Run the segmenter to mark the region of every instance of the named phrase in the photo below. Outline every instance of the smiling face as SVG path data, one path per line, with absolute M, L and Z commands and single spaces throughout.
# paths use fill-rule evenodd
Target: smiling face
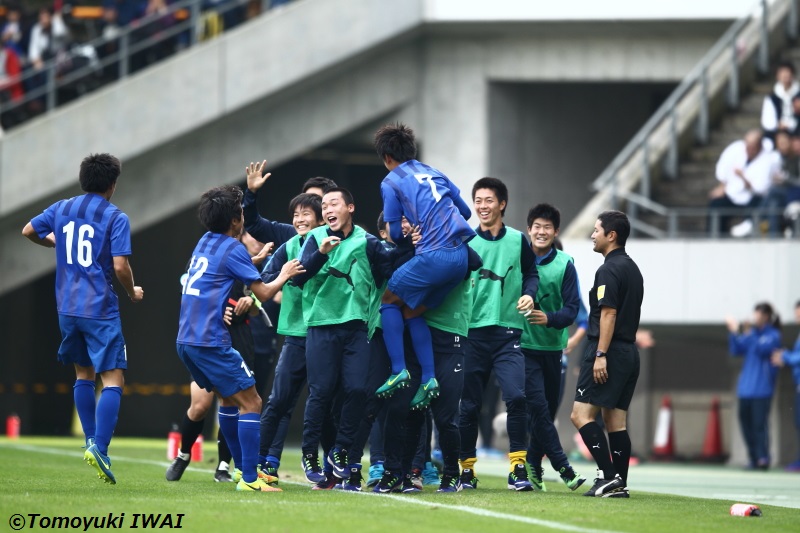
M 483 188 L 476 190 L 474 196 L 474 208 L 477 213 L 481 228 L 483 230 L 493 227 L 502 222 L 502 210 L 506 207 L 506 202 L 498 201 L 497 195 L 493 189 Z
M 323 222 L 317 219 L 317 215 L 311 207 L 305 206 L 298 206 L 293 213 L 292 225 L 300 236 L 304 236 L 313 229 L 323 224 Z
M 335 191 L 324 194 L 322 201 L 322 211 L 324 220 L 329 226 L 332 231 L 347 231 L 352 225 L 352 214 L 354 211 L 354 205 L 346 203 L 340 191 Z
M 546 255 L 552 247 L 555 238 L 559 232 L 555 228 L 553 222 L 542 218 L 536 218 L 528 229 L 529 237 L 535 254 L 541 256 Z
M 610 240 L 608 235 L 603 228 L 600 220 L 598 219 L 595 223 L 594 229 L 591 237 L 593 244 L 593 250 L 604 255 L 610 248 L 613 244 L 613 240 Z M 611 235 L 617 235 L 612 230 Z

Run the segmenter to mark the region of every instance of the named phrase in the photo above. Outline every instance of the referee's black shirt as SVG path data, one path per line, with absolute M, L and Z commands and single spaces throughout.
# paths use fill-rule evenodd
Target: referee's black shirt
M 602 305 L 616 310 L 616 319 L 612 341 L 635 342 L 636 334 L 639 326 L 641 306 L 643 299 L 643 279 L 639 268 L 626 252 L 624 247 L 613 250 L 606 255 L 604 263 L 596 272 L 593 286 L 589 293 L 590 303 L 589 329 L 587 335 L 589 339 L 599 340 L 599 324 Z

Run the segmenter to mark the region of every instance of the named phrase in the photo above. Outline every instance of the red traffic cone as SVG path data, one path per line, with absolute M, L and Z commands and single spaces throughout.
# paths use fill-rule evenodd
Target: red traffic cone
M 720 403 L 719 398 L 714 397 L 712 401 L 711 408 L 709 414 L 703 448 L 700 460 L 710 462 L 724 462 L 726 458 L 722 448 L 722 437 L 720 411 Z
M 658 414 L 653 450 L 653 457 L 657 460 L 674 460 L 675 456 L 674 443 L 673 415 L 670 396 L 666 394 L 662 400 L 662 404 Z

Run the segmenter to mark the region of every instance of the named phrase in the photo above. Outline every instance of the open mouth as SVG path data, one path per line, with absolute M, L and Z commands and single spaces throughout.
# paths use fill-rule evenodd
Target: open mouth
M 490 212 L 488 211 L 478 211 L 478 216 L 483 220 L 488 220 L 490 217 Z
M 330 216 L 327 218 L 327 222 L 329 226 L 334 226 L 338 220 L 338 217 L 334 216 Z

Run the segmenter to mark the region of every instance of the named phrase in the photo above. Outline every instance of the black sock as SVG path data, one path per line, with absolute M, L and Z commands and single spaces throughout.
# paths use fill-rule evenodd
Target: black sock
M 224 462 L 230 464 L 232 460 L 232 455 L 223 434 L 219 429 L 217 438 L 218 450 L 218 462 Z M 235 464 L 236 468 L 240 468 L 240 465 L 236 465 Z
M 181 444 L 180 451 L 183 453 L 191 453 L 191 448 L 202 431 L 204 426 L 204 418 L 198 421 L 193 421 L 185 414 L 181 424 Z
M 606 438 L 604 433 L 600 426 L 595 422 L 590 422 L 582 427 L 579 431 L 584 442 L 595 460 L 598 467 L 603 472 L 603 479 L 613 479 L 617 472 L 611 459 Z
M 612 432 L 608 433 L 609 442 L 613 464 L 623 481 L 627 486 L 627 478 L 631 452 L 631 441 L 627 429 L 622 431 Z

